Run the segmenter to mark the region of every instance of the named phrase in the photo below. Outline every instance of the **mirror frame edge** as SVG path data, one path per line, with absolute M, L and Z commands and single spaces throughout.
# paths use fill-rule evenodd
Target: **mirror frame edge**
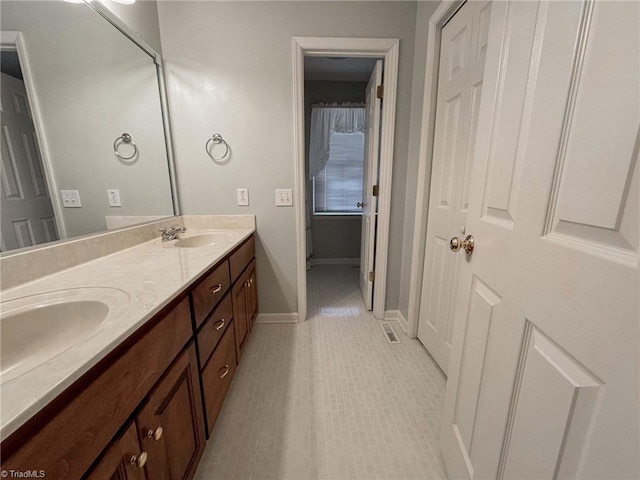
M 171 191 L 174 216 L 178 216 L 182 214 L 181 210 L 177 185 L 177 175 L 175 161 L 175 157 L 167 91 L 163 59 L 160 53 L 158 52 L 139 36 L 140 35 L 103 4 L 95 0 L 84 0 L 85 4 L 101 16 L 152 58 L 156 67 L 156 71 L 158 82 L 161 109 L 169 174 L 170 189 Z

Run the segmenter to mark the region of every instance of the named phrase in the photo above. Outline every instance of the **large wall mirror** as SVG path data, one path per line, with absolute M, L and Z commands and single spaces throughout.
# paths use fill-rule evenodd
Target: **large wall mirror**
M 158 74 L 153 54 L 144 50 L 87 4 L 61 1 L 3 1 L 1 21 L 2 39 L 1 123 L 0 248 L 2 252 L 46 242 L 76 237 L 175 214 Z

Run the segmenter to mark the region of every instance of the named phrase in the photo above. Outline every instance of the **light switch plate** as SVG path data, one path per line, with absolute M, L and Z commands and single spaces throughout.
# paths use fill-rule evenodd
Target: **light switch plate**
M 107 192 L 109 204 L 110 207 L 121 207 L 122 205 L 121 206 L 120 194 L 118 189 L 107 189 Z
M 78 190 L 60 190 L 61 194 L 64 208 L 80 208 L 81 206 L 80 198 Z
M 276 197 L 276 203 L 275 201 L 276 206 L 292 206 L 292 189 L 275 189 Z
M 246 188 L 238 188 L 237 191 L 237 205 L 240 206 L 248 206 L 249 204 L 249 196 L 248 189 Z

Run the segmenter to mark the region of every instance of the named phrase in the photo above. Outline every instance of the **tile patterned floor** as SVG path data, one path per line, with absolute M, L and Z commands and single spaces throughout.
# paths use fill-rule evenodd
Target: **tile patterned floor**
M 309 321 L 299 324 L 257 324 L 251 336 L 240 365 L 197 472 L 196 480 L 233 479 L 446 479 L 438 445 L 440 416 L 445 384 L 444 376 L 419 342 L 407 338 L 397 324 L 392 325 L 402 344 L 388 344 L 377 321 L 365 310 L 358 288 L 358 269 L 346 266 L 316 266 L 309 273 Z

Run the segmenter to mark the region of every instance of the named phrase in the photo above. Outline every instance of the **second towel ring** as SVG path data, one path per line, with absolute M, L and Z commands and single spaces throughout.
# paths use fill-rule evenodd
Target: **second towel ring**
M 124 133 L 114 141 L 114 153 L 121 159 L 126 160 L 130 160 L 136 156 L 138 152 L 137 147 L 130 134 Z M 129 157 L 121 155 L 118 151 L 119 141 L 124 144 L 131 145 L 134 149 L 132 154 Z
M 229 153 L 230 149 L 228 144 L 219 133 L 214 133 L 208 140 L 205 146 L 206 153 L 215 161 L 219 161 L 224 159 Z M 221 157 L 215 157 L 210 151 L 210 144 L 212 143 L 216 145 L 223 143 L 225 146 L 225 150 Z

